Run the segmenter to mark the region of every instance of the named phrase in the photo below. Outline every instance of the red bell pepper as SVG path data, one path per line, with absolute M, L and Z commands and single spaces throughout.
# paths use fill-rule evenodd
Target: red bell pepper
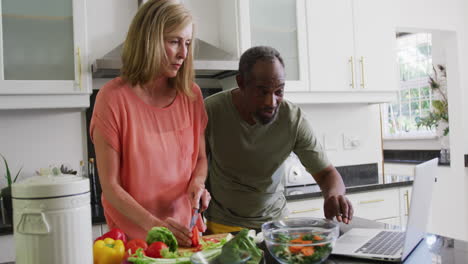
M 197 226 L 194 226 L 192 230 L 192 235 L 191 239 L 192 245 L 190 246 L 194 247 L 198 247 L 200 245 L 199 236 L 199 232 Z
M 115 240 L 122 240 L 122 241 L 124 244 L 124 246 L 127 242 L 127 238 L 126 234 L 120 229 L 118 228 L 114 228 L 109 231 L 96 239 L 95 241 L 99 240 L 103 240 L 106 238 L 111 238 Z

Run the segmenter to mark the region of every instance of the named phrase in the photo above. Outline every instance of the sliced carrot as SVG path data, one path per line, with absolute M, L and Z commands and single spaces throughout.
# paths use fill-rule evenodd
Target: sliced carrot
M 304 247 L 302 246 L 290 246 L 289 249 L 291 253 L 300 253 L 301 251 Z
M 314 234 L 313 239 L 317 241 L 323 240 L 323 237 L 316 235 L 315 236 Z
M 304 240 L 303 239 L 302 244 L 310 244 L 314 242 L 310 240 L 309 240 Z
M 289 243 L 296 244 L 303 244 L 303 242 L 302 238 L 297 238 L 289 241 L 291 242 Z
M 305 256 L 310 256 L 314 254 L 315 252 L 314 247 L 305 247 L 301 249 L 300 252 Z

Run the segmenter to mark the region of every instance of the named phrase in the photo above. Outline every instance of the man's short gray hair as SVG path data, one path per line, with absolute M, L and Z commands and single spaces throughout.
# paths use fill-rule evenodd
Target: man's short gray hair
M 241 55 L 239 63 L 239 73 L 245 81 L 249 81 L 251 71 L 254 65 L 258 61 L 273 61 L 276 57 L 281 64 L 284 68 L 284 64 L 283 59 L 280 54 L 277 50 L 271 47 L 267 46 L 257 46 L 248 49 Z

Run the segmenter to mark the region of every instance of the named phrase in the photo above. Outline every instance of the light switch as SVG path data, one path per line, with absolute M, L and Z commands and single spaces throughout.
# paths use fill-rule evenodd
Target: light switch
M 358 137 L 354 136 L 350 136 L 350 135 L 343 134 L 343 149 L 348 150 L 355 149 L 359 147 L 361 143 Z

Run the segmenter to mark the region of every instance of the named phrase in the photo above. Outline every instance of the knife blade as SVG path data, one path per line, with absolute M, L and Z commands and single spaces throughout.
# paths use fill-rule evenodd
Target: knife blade
M 198 218 L 199 213 L 199 209 L 193 209 L 193 213 L 190 223 L 189 229 L 192 230 L 192 229 L 195 225 Z

